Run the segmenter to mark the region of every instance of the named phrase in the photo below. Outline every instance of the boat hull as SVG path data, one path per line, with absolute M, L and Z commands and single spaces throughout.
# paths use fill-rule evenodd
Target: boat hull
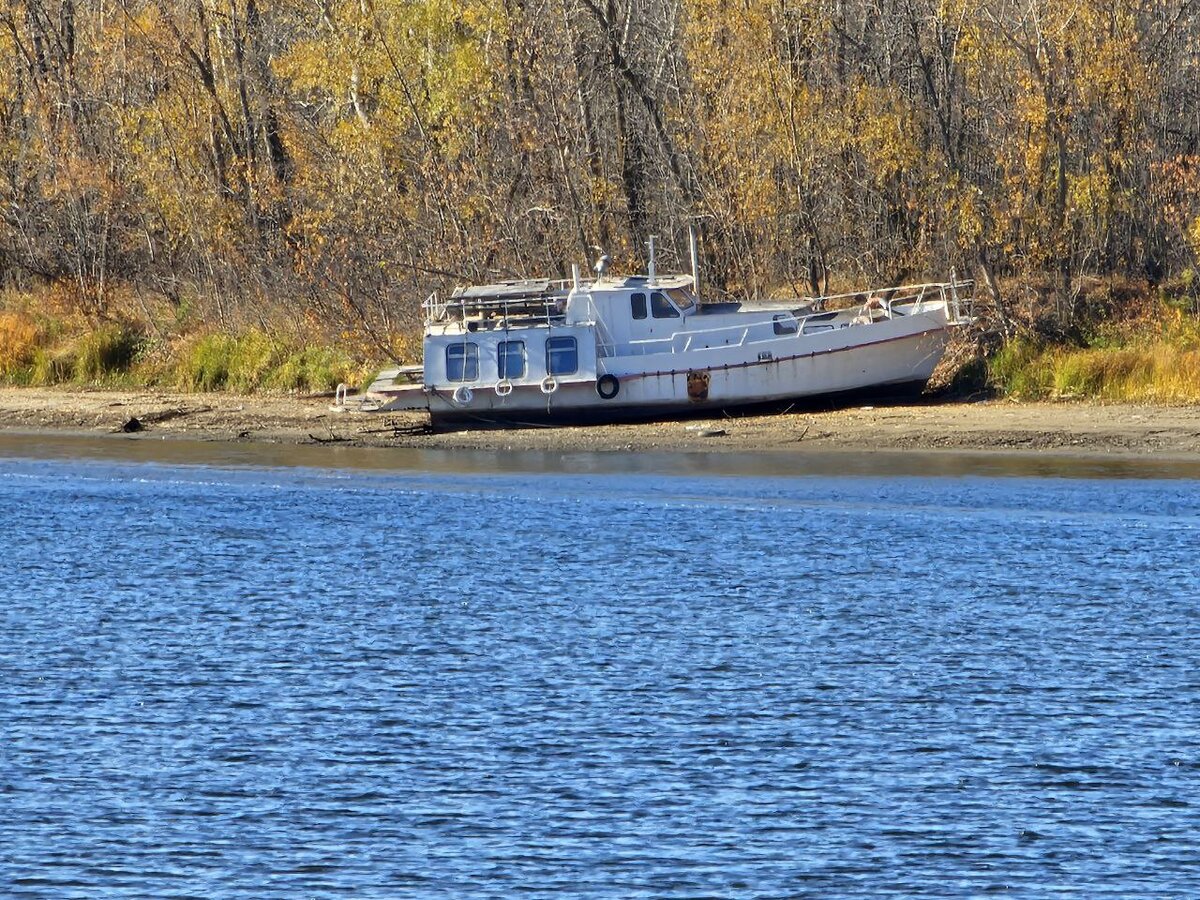
M 501 392 L 489 386 L 473 386 L 469 393 L 428 387 L 385 404 L 383 409 L 427 409 L 435 427 L 454 424 L 589 423 L 687 417 L 741 409 L 781 409 L 789 405 L 846 402 L 855 399 L 917 394 L 926 384 L 950 339 L 946 320 L 935 316 L 913 316 L 825 335 L 756 345 L 751 356 L 745 348 L 731 348 L 726 353 L 706 354 L 706 366 L 686 367 L 684 354 L 608 358 L 602 361 L 600 379 L 561 380 L 549 394 L 539 385 L 517 385 Z
M 606 406 L 571 407 L 561 404 L 548 408 L 496 408 L 481 414 L 452 407 L 430 415 L 431 424 L 434 428 L 539 425 L 591 425 L 705 418 L 724 413 L 733 415 L 774 414 L 798 411 L 832 409 L 861 402 L 910 400 L 920 397 L 929 379 L 817 394 L 800 395 L 779 400 L 734 402 L 717 405 L 684 405 L 677 403 L 640 406 L 629 405 L 617 408 Z

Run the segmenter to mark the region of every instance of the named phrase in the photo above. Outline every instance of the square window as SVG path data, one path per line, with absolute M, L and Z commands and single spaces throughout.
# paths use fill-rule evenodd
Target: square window
M 526 370 L 526 364 L 525 345 L 523 341 L 503 341 L 498 344 L 498 373 L 500 379 L 519 379 L 525 376 Z
M 447 380 L 454 382 L 473 382 L 478 380 L 478 344 L 470 342 L 464 342 L 446 346 L 446 362 Z
M 578 371 L 578 351 L 576 337 L 553 337 L 546 340 L 547 366 L 547 375 L 566 375 L 573 374 Z
M 647 318 L 647 299 L 645 294 L 639 292 L 631 295 L 631 300 L 632 318 L 635 320 L 643 320 Z
M 651 293 L 651 307 L 654 318 L 678 318 L 680 315 L 679 311 L 675 308 L 665 294 L 657 291 Z
M 798 333 L 798 324 L 794 315 L 786 314 L 773 316 L 773 330 L 776 335 L 789 335 Z

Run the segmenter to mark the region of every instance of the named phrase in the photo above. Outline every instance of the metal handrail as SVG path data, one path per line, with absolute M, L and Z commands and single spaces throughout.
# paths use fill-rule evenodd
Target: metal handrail
M 923 294 L 927 289 L 933 288 L 944 289 L 948 287 L 955 286 L 960 288 L 973 287 L 975 280 L 954 280 L 947 282 L 918 283 L 884 288 L 854 291 L 838 294 L 801 297 L 802 300 L 818 303 L 833 300 L 864 297 L 868 299 L 879 293 L 890 293 L 894 294 L 903 293 L 907 296 L 911 296 L 919 291 Z M 906 297 L 895 297 L 889 302 L 895 302 Z
M 851 299 L 869 302 L 881 294 L 891 294 L 882 305 L 890 317 L 895 304 L 913 302 L 918 308 L 925 303 L 930 292 L 936 290 L 942 303 L 951 311 L 953 321 L 964 320 L 963 305 L 967 306 L 966 320 L 970 318 L 971 298 L 962 298 L 958 292 L 974 288 L 974 279 L 960 280 L 952 276 L 952 281 L 919 283 L 825 295 L 803 297 L 799 300 L 817 311 L 825 311 L 830 302 Z M 560 295 L 550 298 L 544 297 L 481 299 L 443 300 L 433 291 L 422 304 L 427 325 L 446 320 L 451 308 L 458 310 L 465 320 L 468 307 L 476 310 L 500 312 L 505 318 L 509 317 L 514 307 L 518 306 L 551 324 L 553 312 L 564 298 Z M 552 287 L 566 290 L 573 282 L 568 279 L 544 282 Z M 600 321 L 589 291 L 587 291 L 592 322 Z M 809 316 L 796 318 L 801 332 Z M 580 283 L 580 287 L 590 287 L 602 282 L 595 280 Z M 703 333 L 716 332 L 724 329 L 706 329 Z M 577 288 L 568 293 L 567 298 L 576 294 Z M 743 328 L 739 325 L 730 328 Z

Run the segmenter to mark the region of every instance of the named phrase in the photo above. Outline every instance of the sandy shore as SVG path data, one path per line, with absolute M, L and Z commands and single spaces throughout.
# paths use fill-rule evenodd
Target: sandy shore
M 714 451 L 874 450 L 1043 451 L 1073 455 L 1200 459 L 1200 408 L 1076 403 L 1033 404 L 1005 401 L 859 406 L 844 409 L 673 422 L 579 427 L 429 432 L 424 415 L 334 412 L 330 398 L 181 394 L 151 391 L 94 391 L 0 387 L 0 428 L 12 431 L 66 431 L 91 434 L 108 433 L 134 439 L 167 436 L 213 441 L 490 450 L 591 451 L 621 450 Z M 137 431 L 128 435 L 122 430 L 135 418 Z

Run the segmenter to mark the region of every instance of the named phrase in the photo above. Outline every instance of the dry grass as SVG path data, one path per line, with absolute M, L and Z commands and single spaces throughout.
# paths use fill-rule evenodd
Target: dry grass
M 309 392 L 332 391 L 339 383 L 358 384 L 366 374 L 365 366 L 340 348 L 311 344 L 301 344 L 289 339 L 268 334 L 260 329 L 251 329 L 241 334 L 208 333 L 194 337 L 177 348 L 171 380 L 176 387 L 196 391 L 231 390 L 246 393 L 264 389 Z
M 16 312 L 0 313 L 0 378 L 7 380 L 16 380 L 20 374 L 28 371 L 32 365 L 40 344 L 41 334 L 37 324 L 24 314 Z
M 279 332 L 250 327 L 235 334 L 192 330 L 197 324 L 175 323 L 180 332 L 161 340 L 149 339 L 150 325 L 142 325 L 131 309 L 98 324 L 59 306 L 51 290 L 34 294 L 0 294 L 0 383 L 46 386 L 64 384 L 115 386 L 158 386 L 198 391 L 225 390 L 248 392 L 263 390 L 312 392 L 331 391 L 340 383 L 359 384 L 365 380 L 369 367 L 360 347 L 344 347 L 308 340 L 294 329 Z M 419 360 L 420 339 L 407 334 L 397 338 L 397 349 Z
M 1127 402 L 1176 403 L 1200 403 L 1200 320 L 1175 308 L 1160 307 L 1134 321 L 1106 325 L 1089 338 L 1087 347 L 1068 347 L 1048 344 L 1031 338 L 1019 338 L 1006 344 L 990 361 L 989 370 L 993 385 L 1003 392 L 1020 399 L 1067 399 L 1080 398 Z

